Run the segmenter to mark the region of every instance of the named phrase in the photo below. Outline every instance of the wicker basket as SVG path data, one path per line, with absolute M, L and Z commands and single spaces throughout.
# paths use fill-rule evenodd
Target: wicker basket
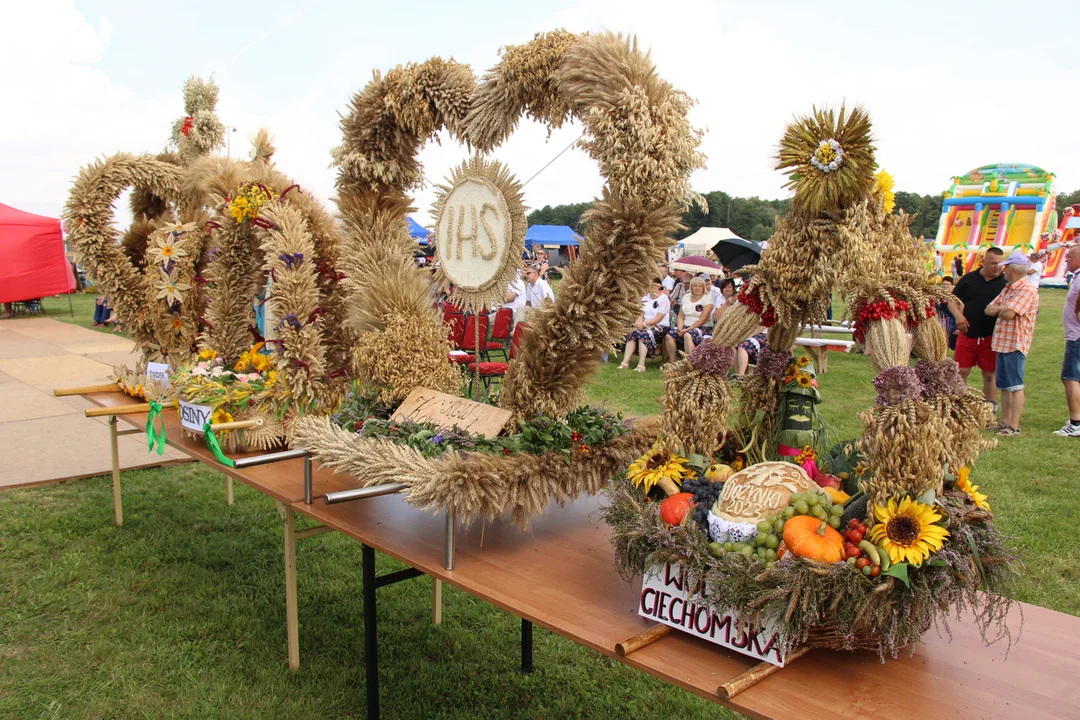
M 872 632 L 842 633 L 834 623 L 827 623 L 810 628 L 804 644 L 812 648 L 849 651 L 854 650 L 867 650 L 880 653 L 884 638 L 880 633 Z M 932 619 L 928 617 L 924 622 L 921 633 L 925 634 L 930 628 Z

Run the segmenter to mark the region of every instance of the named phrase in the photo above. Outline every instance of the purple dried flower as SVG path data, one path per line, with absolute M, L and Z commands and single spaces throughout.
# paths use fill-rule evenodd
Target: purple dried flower
M 290 253 L 283 253 L 279 255 L 279 259 L 282 260 L 287 268 L 293 268 L 294 266 L 298 266 L 302 263 L 304 256 L 302 253 L 288 254 Z
M 727 375 L 734 361 L 734 349 L 720 345 L 709 340 L 698 345 L 689 355 L 689 361 L 694 368 L 704 374 Z
M 757 375 L 777 380 L 781 380 L 785 374 L 786 369 L 793 357 L 792 353 L 786 350 L 780 351 L 774 350 L 766 344 L 761 349 L 758 354 L 758 359 L 755 371 Z
M 884 369 L 873 381 L 874 387 L 878 390 L 877 405 L 898 405 L 909 400 L 918 400 L 923 397 L 924 387 L 914 368 L 906 366 L 898 366 Z
M 966 385 L 959 373 L 959 367 L 955 360 L 947 358 L 939 363 L 927 360 L 920 360 L 916 363 L 915 371 L 924 387 L 924 395 L 928 398 L 938 394 L 953 395 L 960 395 L 966 392 Z
M 441 433 L 435 435 L 432 439 L 433 443 L 437 444 L 441 443 L 444 439 L 444 435 Z

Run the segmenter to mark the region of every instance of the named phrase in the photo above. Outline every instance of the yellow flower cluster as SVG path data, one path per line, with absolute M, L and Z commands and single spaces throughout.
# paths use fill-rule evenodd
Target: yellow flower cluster
M 207 361 L 215 359 L 217 357 L 217 353 L 215 350 L 207 348 L 200 352 L 198 357 L 201 360 Z
M 237 223 L 257 217 L 261 209 L 264 205 L 277 197 L 274 192 L 262 184 L 251 183 L 241 187 L 237 192 L 236 196 L 228 200 L 226 208 Z
M 977 507 L 987 511 L 991 510 L 990 506 L 987 500 L 988 496 L 979 491 L 979 486 L 972 483 L 970 479 L 970 467 L 965 466 L 958 472 L 957 486 L 960 490 L 964 491 Z
M 261 342 L 255 344 L 252 348 L 242 354 L 235 364 L 233 369 L 238 372 L 245 372 L 252 371 L 262 373 L 267 371 L 270 367 L 269 358 L 261 352 L 265 344 Z
M 804 445 L 800 454 L 796 457 L 794 461 L 797 466 L 809 460 L 817 460 L 818 454 L 816 450 L 809 445 Z

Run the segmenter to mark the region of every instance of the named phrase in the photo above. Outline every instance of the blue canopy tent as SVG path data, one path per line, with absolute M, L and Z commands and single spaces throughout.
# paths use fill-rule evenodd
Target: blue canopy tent
M 425 245 L 429 242 L 430 231 L 423 227 L 411 217 L 406 217 L 406 223 L 411 237 L 419 239 L 420 244 Z
M 534 251 L 538 248 L 542 248 L 548 253 L 550 266 L 564 266 L 576 257 L 577 246 L 584 239 L 573 231 L 569 226 L 561 225 L 530 225 L 527 230 L 525 241 L 526 246 Z

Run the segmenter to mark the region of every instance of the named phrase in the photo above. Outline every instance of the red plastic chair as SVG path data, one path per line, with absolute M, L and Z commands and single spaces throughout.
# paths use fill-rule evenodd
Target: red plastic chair
M 489 362 L 480 362 L 479 367 L 479 377 L 485 388 L 489 388 L 493 379 L 498 378 L 500 383 L 508 368 L 509 361 L 515 358 L 527 326 L 525 322 L 519 322 L 515 327 L 509 349 L 508 362 L 493 361 Z M 475 360 L 469 359 L 468 368 L 471 373 L 476 373 Z M 469 382 L 469 395 L 472 391 L 472 380 Z
M 469 353 L 469 355 L 457 355 L 451 356 L 452 360 L 460 364 L 470 363 L 474 359 L 472 354 L 476 352 L 477 347 L 475 343 L 477 330 L 477 323 L 479 323 L 480 350 L 482 355 L 485 348 L 488 326 L 488 319 L 486 315 L 474 315 L 467 316 L 464 325 L 464 329 L 461 339 L 456 345 L 456 350 Z
M 500 352 L 505 360 L 509 360 L 508 347 L 511 335 L 511 328 L 513 317 L 513 311 L 508 308 L 501 308 L 496 312 L 492 328 L 491 338 L 485 344 L 485 350 L 490 358 L 491 353 Z
M 454 347 L 458 347 L 462 340 L 464 334 L 466 322 L 465 316 L 461 312 L 456 309 L 446 309 L 443 315 L 443 324 L 449 326 L 449 340 Z

